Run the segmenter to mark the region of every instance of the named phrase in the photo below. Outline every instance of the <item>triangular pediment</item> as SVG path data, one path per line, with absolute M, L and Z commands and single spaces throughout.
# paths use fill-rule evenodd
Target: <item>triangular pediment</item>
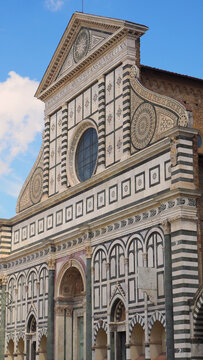
M 81 71 L 103 53 L 128 32 L 132 35 L 134 33 L 138 37 L 145 33 L 148 28 L 146 26 L 132 23 L 127 21 L 93 15 L 75 12 L 72 17 L 65 31 L 53 56 L 41 82 L 36 92 L 35 96 L 43 100 L 45 100 L 59 85 L 60 87 L 71 78 Z

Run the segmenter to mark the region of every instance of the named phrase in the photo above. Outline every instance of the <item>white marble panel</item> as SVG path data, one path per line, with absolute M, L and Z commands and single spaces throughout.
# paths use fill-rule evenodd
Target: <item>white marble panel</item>
M 60 136 L 62 133 L 62 112 L 61 110 L 57 112 L 57 136 Z
M 130 302 L 135 301 L 135 281 L 136 280 L 132 279 L 130 280 L 129 281 L 129 300 Z
M 54 114 L 50 117 L 50 141 L 52 141 L 56 136 L 56 113 Z
M 121 126 L 123 125 L 123 99 L 124 98 L 120 97 L 119 98 L 115 100 L 115 129 L 116 129 Z
M 110 104 L 106 106 L 106 134 L 108 134 L 113 131 L 114 131 L 114 104 L 113 102 L 111 103 Z
M 89 89 L 85 91 L 84 94 L 84 105 L 83 103 L 84 111 L 84 118 L 86 118 L 90 115 L 91 109 L 91 99 L 90 97 L 91 93 L 90 89 Z
M 115 160 L 118 161 L 121 159 L 123 151 L 123 129 L 121 128 L 122 129 L 118 129 L 115 133 Z
M 74 126 L 75 122 L 75 100 L 71 101 L 68 105 L 68 128 L 72 128 L 70 127 Z
M 102 306 L 106 306 L 107 304 L 107 286 L 102 286 Z
M 162 273 L 160 274 L 158 274 L 158 296 L 163 296 L 164 294 L 164 278 Z
M 56 160 L 56 148 L 55 150 L 56 144 L 56 140 L 54 140 L 54 141 L 50 143 L 50 149 L 49 162 L 49 166 L 50 168 L 54 166 L 55 166 Z
M 107 103 L 113 100 L 114 98 L 114 72 L 109 73 L 106 77 L 106 84 L 105 82 L 106 90 L 105 92 L 106 96 L 106 103 Z
M 95 304 L 95 308 L 98 308 L 100 304 L 100 297 L 99 288 L 95 288 L 94 291 L 94 296 Z
M 122 65 L 119 66 L 119 67 L 115 69 L 115 97 L 116 97 L 122 94 L 123 83 L 122 74 Z
M 55 191 L 55 168 L 54 168 L 50 170 L 49 175 L 49 195 L 53 195 Z
M 61 166 L 60 164 L 56 166 L 56 192 L 58 192 L 60 190 L 61 186 Z
M 96 84 L 92 86 L 92 113 L 96 112 L 98 109 L 98 83 L 96 83 Z
M 81 95 L 77 97 L 76 100 L 76 123 L 80 122 L 82 120 L 83 116 L 83 106 L 82 99 L 82 95 Z
M 106 166 L 107 166 L 111 165 L 114 161 L 114 134 L 113 134 L 106 136 Z
M 62 138 L 61 135 L 58 139 L 57 137 L 56 144 L 56 162 L 57 164 L 61 162 L 61 157 L 62 147 L 61 140 L 62 142 Z

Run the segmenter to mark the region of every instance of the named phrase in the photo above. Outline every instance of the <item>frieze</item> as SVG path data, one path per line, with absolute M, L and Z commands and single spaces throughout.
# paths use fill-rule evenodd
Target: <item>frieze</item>
M 192 208 L 190 207 L 196 208 L 196 200 L 197 199 L 193 198 L 180 197 L 173 200 L 168 200 L 170 201 L 161 203 L 157 208 L 153 208 L 149 210 L 131 217 L 125 220 L 118 221 L 100 229 L 93 230 L 88 232 L 88 238 L 93 239 L 105 234 L 113 231 L 111 230 L 118 230 L 132 224 L 142 222 L 140 221 L 149 219 L 174 207 L 183 205 Z M 84 242 L 87 238 L 87 234 L 85 234 L 81 237 L 79 237 L 72 240 L 69 240 L 61 245 L 57 245 L 54 249 L 55 252 L 62 252 L 66 249 L 71 248 L 80 244 Z M 12 268 L 24 263 L 30 262 L 31 255 L 19 259 L 15 261 L 9 262 L 7 265 L 7 269 Z M 43 257 L 52 252 L 51 246 L 50 248 L 32 254 L 32 258 L 33 260 L 38 258 Z M 5 264 L 0 264 L 0 270 L 5 269 Z
M 79 76 L 60 91 L 49 100 L 45 103 L 45 113 L 46 113 L 53 107 L 57 104 L 62 103 L 64 99 L 66 102 L 69 98 L 73 96 L 73 92 L 79 91 L 77 90 L 82 87 L 81 86 L 82 82 L 87 80 L 88 79 L 97 72 L 102 69 L 104 65 L 111 64 L 112 61 L 117 58 L 119 54 L 125 50 L 127 46 L 127 41 L 124 41 L 110 51 L 99 60 L 93 65 L 85 71 Z

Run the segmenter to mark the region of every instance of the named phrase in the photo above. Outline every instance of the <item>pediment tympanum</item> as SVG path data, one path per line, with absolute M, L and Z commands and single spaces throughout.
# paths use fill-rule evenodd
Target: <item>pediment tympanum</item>
M 188 114 L 185 108 L 182 104 L 175 100 L 166 96 L 164 96 L 149 90 L 140 83 L 137 76 L 139 71 L 136 67 L 132 67 L 130 76 L 131 92 L 131 132 L 132 152 L 138 151 L 155 142 L 164 136 L 164 133 L 174 127 L 180 126 L 187 127 L 189 122 Z
M 81 28 L 65 60 L 57 77 L 58 78 L 59 78 L 64 75 L 67 71 L 69 71 L 80 61 L 86 56 L 97 48 L 103 43 L 105 39 L 111 35 L 111 33 L 109 32 L 105 32 L 100 30 L 88 28 Z

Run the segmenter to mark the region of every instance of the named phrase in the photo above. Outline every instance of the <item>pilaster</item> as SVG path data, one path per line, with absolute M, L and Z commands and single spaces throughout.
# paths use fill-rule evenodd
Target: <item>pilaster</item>
M 47 346 L 47 360 L 54 360 L 54 289 L 55 269 L 55 262 L 54 258 L 50 258 L 47 260 L 49 277 L 48 284 L 48 327 Z
M 168 220 L 165 220 L 162 224 L 163 232 L 164 230 L 165 244 L 164 258 L 165 270 L 164 286 L 165 290 L 165 308 L 166 316 L 165 314 L 166 320 L 166 347 L 167 359 L 169 360 L 173 360 L 174 358 L 174 335 L 173 312 L 173 302 L 172 297 L 173 299 L 172 288 L 172 272 L 171 249 L 171 228 L 170 224 Z
M 1 318 L 0 337 L 0 360 L 4 360 L 5 344 L 5 337 L 6 319 L 6 288 L 7 280 L 8 280 L 7 276 L 3 275 L 1 281 Z
M 62 107 L 62 144 L 61 163 L 61 184 L 62 188 L 66 189 L 68 184 L 67 183 L 67 174 L 66 169 L 67 155 L 68 137 L 67 132 L 68 134 L 68 111 L 67 104 L 64 104 Z
M 86 360 L 91 359 L 92 357 L 92 308 L 91 289 L 91 264 L 92 250 L 91 246 L 87 246 L 86 249 Z
M 98 160 L 97 167 L 98 165 L 97 171 L 100 172 L 104 170 L 105 166 L 105 80 L 103 75 L 99 80 L 98 83 L 98 108 L 99 112 L 98 131 Z
M 44 132 L 44 151 L 43 170 L 43 191 L 42 200 L 46 200 L 48 198 L 49 184 L 49 155 L 50 149 L 49 145 L 50 131 L 50 121 L 49 117 L 46 117 L 45 119 Z

